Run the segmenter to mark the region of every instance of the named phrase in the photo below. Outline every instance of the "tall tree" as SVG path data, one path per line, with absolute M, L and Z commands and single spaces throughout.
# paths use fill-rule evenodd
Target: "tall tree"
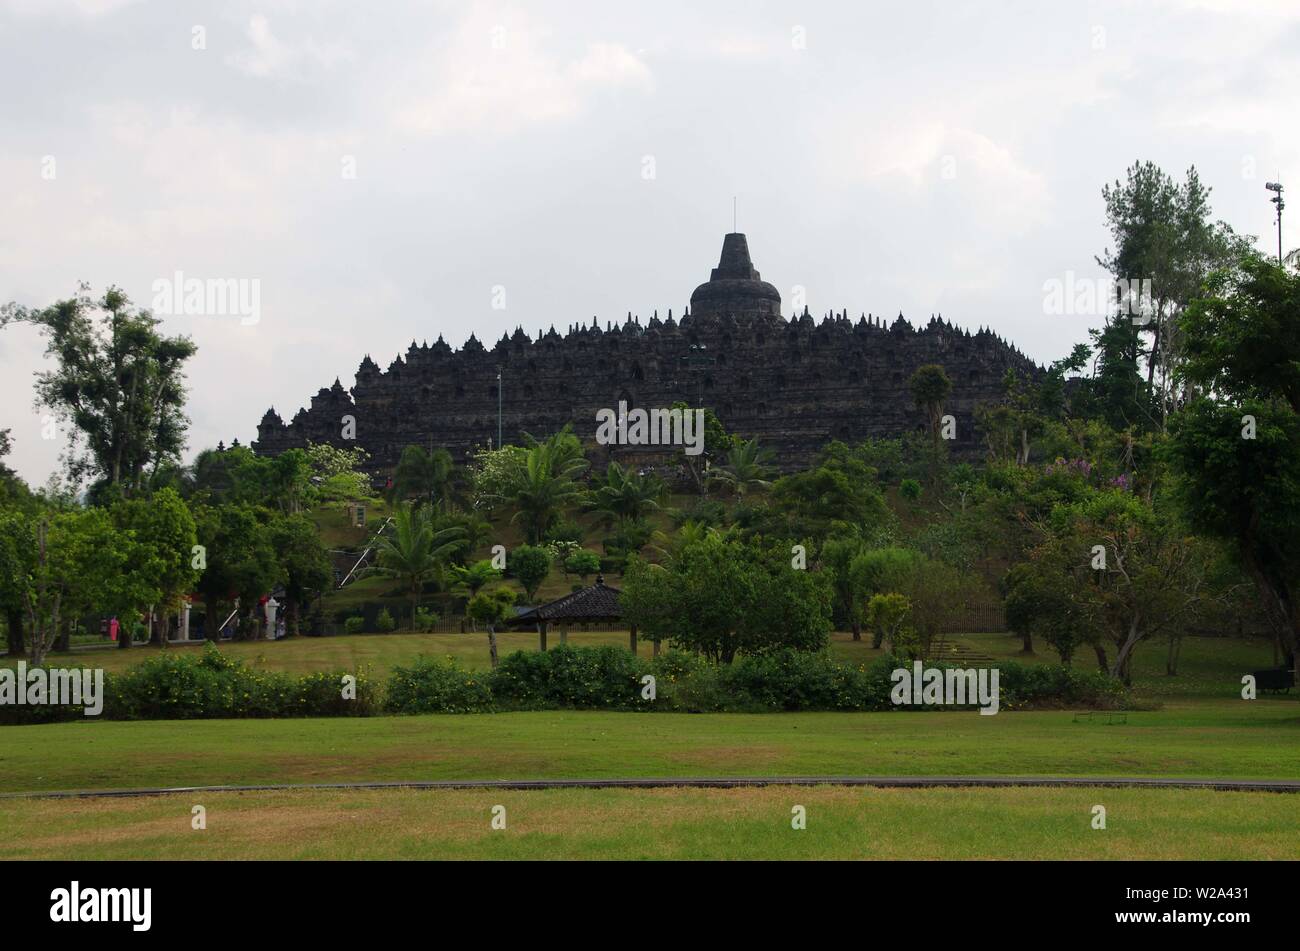
M 439 578 L 446 568 L 452 554 L 465 544 L 463 530 L 456 527 L 436 529 L 432 507 L 406 504 L 398 507 L 394 513 L 391 533 L 382 534 L 376 540 L 377 563 L 366 572 L 396 579 L 405 587 L 411 598 L 411 622 L 413 631 L 421 594 L 426 584 Z
M 711 480 L 729 486 L 738 498 L 743 498 L 748 491 L 769 488 L 775 471 L 772 465 L 773 453 L 769 448 L 760 446 L 757 439 L 746 440 L 737 438 L 727 452 L 725 463 L 711 468 L 709 474 Z
M 615 521 L 624 520 L 639 522 L 658 508 L 667 491 L 667 487 L 662 479 L 652 473 L 644 475 L 634 469 L 626 469 L 616 461 L 610 461 L 603 479 L 592 491 L 587 507 L 601 516 L 603 524 L 607 527 Z
M 425 502 L 433 503 L 438 501 L 451 477 L 454 466 L 450 453 L 442 448 L 427 450 L 417 445 L 409 445 L 404 448 L 393 474 L 391 497 L 396 500 L 415 499 Z
M 96 493 L 129 495 L 139 490 L 154 467 L 177 459 L 183 446 L 187 420 L 183 411 L 185 396 L 183 366 L 197 349 L 188 337 L 167 337 L 158 332 L 159 321 L 143 310 L 132 311 L 130 300 L 122 290 L 111 286 L 97 302 L 90 299 L 88 286 L 82 285 L 78 296 L 35 311 L 12 303 L 0 309 L 0 324 L 24 321 L 41 329 L 47 340 L 46 354 L 57 363 L 54 369 L 37 373 L 37 401 L 71 425 L 72 443 L 69 452 L 69 477 L 76 484 L 89 476 L 96 484 Z
M 328 554 L 322 543 L 315 523 L 307 515 L 295 514 L 274 519 L 270 525 L 270 538 L 283 573 L 285 593 L 285 615 L 288 636 L 296 636 L 300 633 L 302 605 L 319 592 L 327 590 L 332 583 L 333 573 Z

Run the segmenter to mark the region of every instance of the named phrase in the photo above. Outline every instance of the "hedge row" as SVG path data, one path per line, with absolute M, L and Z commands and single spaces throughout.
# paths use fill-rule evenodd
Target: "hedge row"
M 309 717 L 563 709 L 650 710 L 688 712 L 881 711 L 898 709 L 891 700 L 891 671 L 911 664 L 884 656 L 869 666 L 839 664 L 825 655 L 788 652 L 742 658 L 730 665 L 714 665 L 695 655 L 671 651 L 648 662 L 617 646 L 581 647 L 559 646 L 546 652 L 515 652 L 490 673 L 467 670 L 450 659 L 419 658 L 413 665 L 395 667 L 383 687 L 361 671 L 320 673 L 299 676 L 255 670 L 211 647 L 200 656 L 166 654 L 148 659 L 120 674 L 105 674 L 103 719 L 164 719 Z M 1030 666 L 1008 663 L 1000 665 L 1000 710 L 1063 707 L 1117 708 L 1127 700 L 1123 686 L 1103 675 L 1059 666 Z M 0 724 L 31 723 L 84 718 L 80 707 L 0 704 Z M 654 676 L 654 700 L 648 699 L 647 675 Z M 351 676 L 350 697 L 344 697 L 344 677 Z

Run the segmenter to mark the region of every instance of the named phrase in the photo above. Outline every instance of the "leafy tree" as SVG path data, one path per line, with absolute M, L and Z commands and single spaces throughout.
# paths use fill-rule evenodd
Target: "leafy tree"
M 1198 531 L 1232 543 L 1245 570 L 1257 586 L 1272 625 L 1286 649 L 1289 666 L 1296 662 L 1300 632 L 1300 606 L 1296 601 L 1300 575 L 1300 374 L 1296 366 L 1297 334 L 1300 329 L 1300 277 L 1254 255 L 1242 259 L 1236 281 L 1222 274 L 1210 283 L 1207 296 L 1191 305 L 1181 322 L 1187 344 L 1186 378 L 1206 392 L 1170 421 L 1170 441 L 1163 451 L 1176 477 L 1174 485 L 1186 516 Z
M 467 606 L 467 615 L 474 620 L 483 622 L 487 626 L 491 664 L 494 670 L 498 665 L 498 647 L 495 629 L 512 616 L 516 596 L 514 592 L 507 588 L 501 588 L 490 592 L 480 592 L 471 599 Z
M 775 510 L 785 516 L 791 533 L 800 538 L 824 537 L 841 528 L 866 537 L 889 523 L 890 515 L 886 502 L 874 479 L 874 471 L 849 454 L 838 456 L 833 454 L 837 444 L 832 444 L 816 468 L 793 473 L 776 480 L 771 492 L 772 504 Z
M 941 430 L 944 405 L 952 390 L 952 384 L 943 367 L 936 364 L 926 364 L 914 371 L 909 380 L 909 386 L 915 405 L 925 411 L 932 442 L 930 476 L 932 484 L 937 481 L 939 461 L 941 457 Z
M 883 644 L 888 653 L 900 656 L 914 655 L 917 647 L 915 633 L 904 626 L 911 610 L 911 605 L 905 596 L 895 593 L 872 595 L 865 605 L 865 617 L 871 626 L 882 633 Z
M 707 496 L 709 483 L 708 475 L 712 467 L 721 460 L 732 446 L 732 441 L 725 428 L 711 409 L 703 408 L 704 431 L 701 452 L 694 455 L 688 454 L 684 448 L 675 454 L 674 458 L 677 463 L 684 466 L 702 497 Z M 686 401 L 676 401 L 670 408 L 683 414 L 696 412 L 698 408 L 692 408 Z
M 166 635 L 170 616 L 194 587 L 199 572 L 193 565 L 193 549 L 197 542 L 196 523 L 189 509 L 175 490 L 166 487 L 147 499 L 137 498 L 120 502 L 113 507 L 112 514 L 118 528 L 133 533 L 139 555 L 130 568 L 143 582 L 160 593 L 150 632 L 150 643 L 160 644 Z M 128 646 L 130 638 L 121 638 L 120 643 Z
M 820 559 L 830 576 L 833 588 L 837 613 L 850 627 L 854 641 L 861 640 L 864 593 L 861 587 L 863 576 L 852 573 L 852 561 L 866 549 L 860 538 L 847 537 L 829 539 L 822 547 Z
M 797 570 L 790 565 L 788 546 L 766 549 L 754 543 L 746 544 L 711 531 L 681 549 L 665 566 L 652 565 L 635 558 L 630 560 L 620 601 L 624 616 L 656 641 L 666 639 L 722 663 L 731 663 L 739 652 L 758 653 L 783 648 L 814 652 L 825 647 L 830 629 L 831 592 L 826 577 L 820 573 Z
M 596 552 L 584 549 L 571 553 L 565 561 L 565 567 L 568 572 L 577 575 L 585 584 L 588 577 L 600 572 L 600 556 Z
M 118 530 L 109 514 L 101 508 L 38 516 L 31 530 L 32 549 L 23 594 L 31 638 L 30 655 L 32 664 L 42 664 L 66 622 L 92 610 L 122 617 L 125 637 L 145 606 L 156 602 L 162 592 L 149 586 L 143 574 L 132 567 L 148 556 L 136 544 L 133 532 Z
M 284 579 L 283 572 L 262 510 L 246 504 L 228 504 L 217 506 L 198 505 L 194 511 L 198 542 L 203 548 L 204 567 L 200 569 L 197 587 L 204 600 L 206 633 L 209 640 L 216 641 L 220 639 L 221 604 L 237 599 L 243 617 L 249 617 L 260 599 Z
M 300 634 L 302 605 L 315 595 L 330 589 L 333 579 L 333 567 L 314 522 L 307 515 L 297 514 L 276 518 L 270 524 L 270 538 L 283 573 L 285 593 L 285 614 L 288 637 Z
M 539 546 L 525 545 L 517 547 L 510 552 L 508 559 L 508 567 L 523 587 L 529 603 L 533 603 L 539 588 L 549 574 L 551 567 L 551 554 L 546 548 Z
M 358 448 L 341 449 L 327 444 L 309 443 L 306 452 L 321 496 L 325 501 L 344 502 L 371 498 L 373 494 L 368 477 L 361 468 L 369 458 L 366 452 Z
M 1124 314 L 1111 327 L 1151 334 L 1151 346 L 1139 348 L 1131 339 L 1121 349 L 1136 363 L 1140 350 L 1148 355 L 1144 387 L 1155 394 L 1156 423 L 1160 425 L 1176 401 L 1172 385 L 1182 351 L 1179 314 L 1200 294 L 1202 284 L 1212 272 L 1231 265 L 1250 246 L 1250 239 L 1236 235 L 1226 223 L 1211 221 L 1210 189 L 1203 185 L 1195 168 L 1188 169 L 1184 182 L 1179 183 L 1149 160 L 1128 167 L 1125 179 L 1103 188 L 1107 222 L 1115 245 L 1096 260 L 1120 281 L 1144 280 L 1150 282 L 1150 312 L 1136 321 Z
M 403 504 L 394 511 L 391 534 L 379 535 L 375 541 L 377 564 L 367 569 L 368 573 L 396 579 L 408 592 L 411 598 L 412 625 L 425 584 L 442 576 L 451 555 L 464 545 L 464 531 L 457 527 L 436 529 L 432 507 Z
M 501 572 L 493 567 L 491 560 L 481 560 L 464 567 L 457 567 L 454 572 L 457 593 L 464 594 L 471 598 L 487 585 L 502 578 Z
M 98 302 L 89 298 L 89 286 L 82 284 L 77 297 L 57 302 L 46 308 L 33 310 L 10 303 L 0 310 L 0 325 L 15 321 L 31 324 L 45 333 L 48 354 L 57 367 L 37 374 L 37 401 L 72 425 L 68 475 L 75 485 L 90 475 L 97 483 L 97 492 L 128 494 L 140 490 L 153 467 L 176 460 L 184 444 L 187 421 L 183 411 L 185 395 L 183 367 L 197 349 L 188 337 L 165 337 L 156 331 L 161 322 L 145 311 L 132 312 L 130 299 L 119 289 L 111 286 Z
M 926 559 L 921 553 L 911 549 L 891 547 L 862 550 L 854 554 L 849 564 L 847 585 L 858 599 L 868 599 L 873 595 L 901 591 L 906 585 L 906 579 L 914 572 L 922 569 Z M 886 632 L 880 626 L 873 626 L 873 648 L 880 649 Z

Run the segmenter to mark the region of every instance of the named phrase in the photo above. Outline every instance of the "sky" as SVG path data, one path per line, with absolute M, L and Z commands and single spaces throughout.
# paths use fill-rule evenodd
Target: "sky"
M 286 419 L 337 376 L 348 387 L 365 353 L 384 368 L 415 339 L 461 344 L 472 332 L 489 346 L 519 325 L 527 331 L 681 311 L 711 269 L 735 215 L 763 277 L 780 289 L 788 314 L 801 299 L 814 315 L 844 310 L 926 322 L 933 313 L 973 331 L 987 325 L 1042 364 L 1066 354 L 1100 318 L 1045 306 L 1047 287 L 1103 277 L 1095 259 L 1109 244 L 1100 189 L 1137 160 L 1152 160 L 1178 178 L 1193 164 L 1212 191 L 1213 212 L 1272 252 L 1277 236 L 1265 181 L 1300 182 L 1300 4 L 1292 0 L 1164 0 L 1057 3 L 689 2 L 222 2 L 121 0 L 0 0 L 0 301 L 35 307 L 115 284 L 199 346 L 188 368 L 189 456 L 220 441 L 250 442 L 270 405 Z M 33 404 L 33 375 L 47 366 L 42 339 L 30 326 L 0 329 L 0 423 L 15 443 L 7 463 L 32 484 L 44 484 L 66 443 Z M 236 282 L 247 306 L 206 300 L 196 313 L 166 291 L 183 281 Z

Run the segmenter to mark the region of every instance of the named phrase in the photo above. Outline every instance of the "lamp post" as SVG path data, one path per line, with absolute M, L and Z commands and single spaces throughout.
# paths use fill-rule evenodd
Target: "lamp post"
M 1282 212 L 1285 206 L 1282 193 L 1284 188 L 1281 183 L 1275 182 L 1268 182 L 1265 186 L 1266 189 L 1276 193 L 1270 201 L 1277 207 L 1278 255 L 1278 262 L 1280 266 L 1283 260 L 1282 243 Z

